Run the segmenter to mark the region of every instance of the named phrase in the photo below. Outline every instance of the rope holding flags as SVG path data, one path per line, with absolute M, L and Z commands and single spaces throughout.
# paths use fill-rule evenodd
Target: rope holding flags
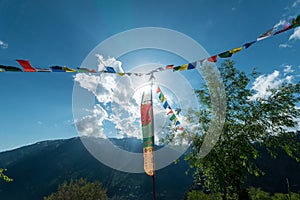
M 65 67 L 55 66 L 48 68 L 36 68 L 32 67 L 28 60 L 16 60 L 22 66 L 23 70 L 17 67 L 0 65 L 0 72 L 10 71 L 11 72 L 71 72 L 76 73 L 74 72 L 83 73 L 105 73 L 116 74 L 120 76 L 126 76 L 124 75 L 130 76 L 132 75 L 140 77 L 140 76 L 149 75 L 156 73 L 162 72 L 168 70 L 179 71 L 195 69 L 199 62 L 201 67 L 205 61 L 216 63 L 218 60 L 218 58 L 230 58 L 234 54 L 238 53 L 244 49 L 247 49 L 257 42 L 259 42 L 265 39 L 279 34 L 295 28 L 300 26 L 300 14 L 297 17 L 291 20 L 291 22 L 284 24 L 282 28 L 278 31 L 278 26 L 275 26 L 264 33 L 259 35 L 255 40 L 246 43 L 236 48 L 233 48 L 229 50 L 212 56 L 207 58 L 177 66 L 171 65 L 167 65 L 164 67 L 160 67 L 149 72 L 140 73 L 132 72 L 134 73 L 120 72 L 111 67 L 106 65 L 105 70 L 101 71 L 91 70 L 87 68 L 77 68 L 77 70 Z

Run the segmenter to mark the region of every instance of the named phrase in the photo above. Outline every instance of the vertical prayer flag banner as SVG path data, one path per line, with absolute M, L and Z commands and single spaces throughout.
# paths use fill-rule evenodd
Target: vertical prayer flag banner
M 142 97 L 140 110 L 141 112 L 141 119 L 143 138 L 143 145 L 144 165 L 144 169 L 146 173 L 150 176 L 153 176 L 155 171 L 154 164 L 154 131 L 153 114 L 152 93 L 152 89 L 150 88 L 146 90 L 148 91 L 144 91 Z

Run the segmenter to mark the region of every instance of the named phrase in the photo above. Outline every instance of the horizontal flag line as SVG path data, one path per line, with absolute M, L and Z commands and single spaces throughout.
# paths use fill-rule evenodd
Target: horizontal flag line
M 109 66 L 105 66 L 105 70 L 101 71 L 96 71 L 95 69 L 81 68 L 79 67 L 76 69 L 69 68 L 65 66 L 64 67 L 58 66 L 53 66 L 49 68 L 36 68 L 32 67 L 28 60 L 15 60 L 22 66 L 23 70 L 17 67 L 0 65 L 0 72 L 10 71 L 11 72 L 58 72 L 81 73 L 103 73 L 116 74 L 120 76 L 125 76 L 123 75 L 132 76 L 130 75 L 138 76 L 151 75 L 168 70 L 178 71 L 189 70 L 197 68 L 199 63 L 199 67 L 203 66 L 203 63 L 207 61 L 208 62 L 216 63 L 219 58 L 230 58 L 232 55 L 241 51 L 244 49 L 247 49 L 254 44 L 272 36 L 274 36 L 300 26 L 300 14 L 295 19 L 293 19 L 282 26 L 281 30 L 278 30 L 279 26 L 275 26 L 264 33 L 260 35 L 254 40 L 250 42 L 244 44 L 236 48 L 231 49 L 207 58 L 177 66 L 171 65 L 167 65 L 164 67 L 159 67 L 149 72 L 142 73 L 138 72 L 117 72 L 113 67 Z

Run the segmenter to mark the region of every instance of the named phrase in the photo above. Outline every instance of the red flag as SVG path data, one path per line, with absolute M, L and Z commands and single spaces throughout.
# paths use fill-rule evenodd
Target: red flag
M 161 92 L 160 86 L 159 88 L 158 86 L 156 92 L 159 93 Z
M 210 62 L 217 62 L 217 55 L 213 56 L 209 58 L 206 59 Z
M 166 69 L 173 69 L 174 67 L 174 65 L 168 65 L 167 64 Z
M 32 67 L 28 60 L 16 60 L 23 68 L 25 72 L 36 72 L 36 69 Z

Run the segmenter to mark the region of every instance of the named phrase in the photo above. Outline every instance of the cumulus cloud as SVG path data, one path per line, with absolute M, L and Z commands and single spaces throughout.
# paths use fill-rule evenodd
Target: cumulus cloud
M 267 75 L 262 75 L 256 78 L 251 89 L 255 90 L 256 92 L 250 99 L 250 100 L 254 100 L 258 98 L 267 98 L 270 94 L 271 93 L 267 90 L 276 88 L 282 84 L 284 82 L 291 82 L 293 76 L 280 77 L 280 72 L 276 70 L 271 74 Z M 287 70 L 292 70 L 288 67 L 284 69 L 286 69 Z
M 8 44 L 0 40 L 0 46 L 3 50 L 4 49 L 8 48 Z
M 92 94 L 95 98 L 95 106 L 89 110 L 85 110 L 85 113 L 79 116 L 79 119 L 76 119 L 76 124 L 79 134 L 83 136 L 106 137 L 122 138 L 127 137 L 134 137 L 142 140 L 140 117 L 140 103 L 144 86 L 150 87 L 142 84 L 149 83 L 148 76 L 137 77 L 135 76 L 119 76 L 115 74 L 105 73 L 94 74 L 82 73 L 77 73 L 74 78 L 75 82 L 82 88 Z M 174 110 L 178 104 L 181 109 L 183 107 L 181 114 L 177 116 L 185 130 L 189 130 L 195 132 L 196 125 L 192 123 L 188 123 L 188 120 L 183 112 L 187 112 L 187 107 L 197 107 L 196 103 L 192 100 L 190 93 L 194 90 L 182 89 L 176 87 L 175 89 L 179 90 L 181 98 L 173 97 L 174 94 L 168 93 L 167 88 L 164 93 L 167 98 L 169 103 Z M 165 139 L 169 131 L 168 126 L 173 123 L 168 119 L 167 113 L 157 96 L 153 96 L 155 144 L 161 144 L 161 139 Z M 103 71 L 107 65 L 114 68 L 116 72 L 123 72 L 122 63 L 114 58 L 105 58 L 101 55 L 95 55 L 98 62 L 98 70 Z M 165 85 L 173 84 L 175 80 L 180 80 L 181 76 L 178 77 L 172 76 L 172 78 L 167 74 L 172 72 L 157 74 L 157 80 L 163 80 Z M 174 136 L 180 141 L 182 131 L 177 131 Z M 182 88 L 187 88 L 186 83 L 182 83 Z M 185 102 L 183 106 L 179 101 Z
M 115 74 L 103 74 L 97 75 L 82 73 L 77 73 L 74 79 L 80 86 L 93 94 L 98 102 L 90 114 L 77 121 L 76 124 L 81 135 L 90 136 L 105 137 L 105 130 L 103 127 L 103 123 L 108 123 L 117 131 L 114 131 L 115 137 L 134 137 L 141 138 L 140 130 L 138 122 L 139 120 L 139 105 L 136 99 L 132 98 L 134 92 L 132 83 L 129 77 L 125 76 L 121 78 Z M 96 55 L 99 63 L 98 68 L 99 71 L 104 70 L 106 65 L 114 68 L 116 72 L 124 72 L 122 68 L 122 63 L 114 58 L 109 58 L 105 59 L 102 55 Z M 107 109 L 109 105 L 110 109 Z
M 293 2 L 292 7 L 295 8 L 300 2 L 300 0 L 297 0 Z
M 298 27 L 294 30 L 293 34 L 289 37 L 289 40 L 300 40 L 300 27 Z
M 282 48 L 291 48 L 293 46 L 286 43 L 283 44 L 280 44 L 279 47 Z
M 91 136 L 95 137 L 106 138 L 106 135 L 104 134 L 103 123 L 104 120 L 107 119 L 108 115 L 106 111 L 100 106 L 96 104 L 93 110 L 91 110 L 91 114 L 83 117 L 82 119 L 75 121 L 76 126 L 81 136 Z
M 104 67 L 113 67 L 117 73 L 118 72 L 122 73 L 125 71 L 122 68 L 122 63 L 114 58 L 112 57 L 110 57 L 106 59 L 101 55 L 99 54 L 94 55 L 97 57 L 99 63 L 98 66 L 98 71 L 102 71 L 106 68 Z
M 278 27 L 283 26 L 286 24 L 286 20 L 280 20 L 278 23 L 273 26 L 274 29 L 278 29 Z
M 285 65 L 284 68 L 283 73 L 284 71 L 284 76 L 290 73 L 293 73 L 295 71 L 293 70 L 291 65 Z

